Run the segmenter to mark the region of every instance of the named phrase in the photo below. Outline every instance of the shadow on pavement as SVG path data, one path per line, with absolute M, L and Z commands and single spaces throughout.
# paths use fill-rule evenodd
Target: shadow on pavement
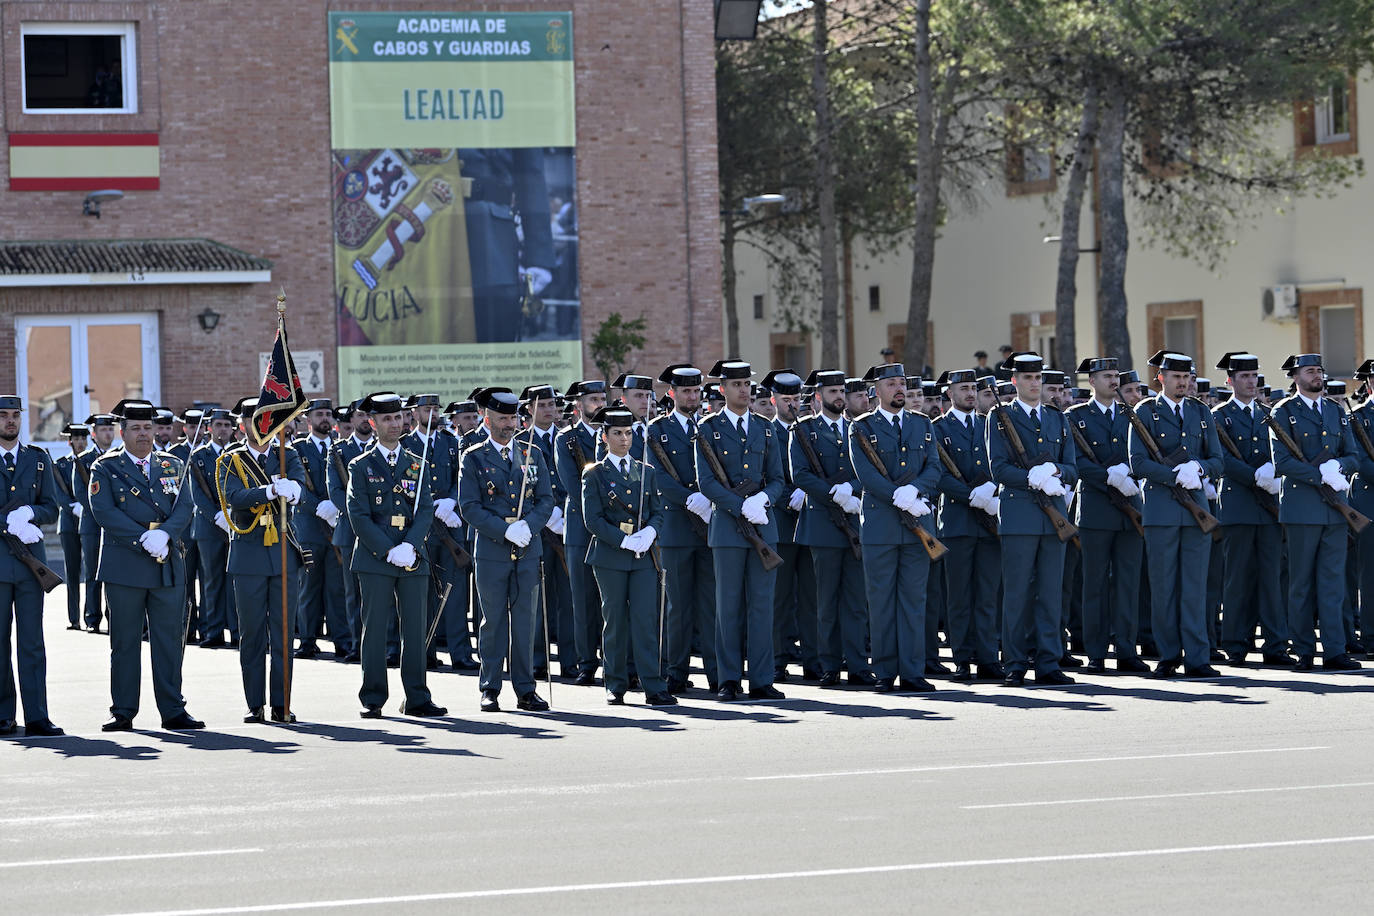
M 96 739 L 69 735 L 60 737 L 44 738 L 32 738 L 14 741 L 13 744 L 23 748 L 40 748 L 53 751 L 59 756 L 68 758 L 99 757 L 135 761 L 156 760 L 161 754 L 161 749 L 144 745 L 123 745 L 108 739 Z
M 1076 694 L 1140 699 L 1150 701 L 1180 703 L 1213 703 L 1243 705 L 1265 705 L 1268 701 L 1238 694 L 1204 693 L 1162 689 L 1148 686 L 1132 687 L 1119 687 L 1081 681 L 1074 686 L 1062 689 Z M 1190 683 L 1223 687 L 1239 686 L 1231 678 L 1170 682 L 1185 685 Z
M 701 705 L 693 705 L 689 702 L 672 707 L 675 716 L 712 721 L 750 721 L 766 724 L 794 724 L 800 720 L 795 717 L 784 716 L 764 709 L 753 708 L 745 701 L 730 704 L 722 703 L 711 698 Z
M 643 719 L 627 716 L 623 717 L 579 712 L 554 710 L 539 714 L 541 719 L 561 721 L 569 725 L 587 728 L 632 728 L 652 732 L 668 732 L 685 730 L 681 724 L 671 719 Z M 653 707 L 655 712 L 669 715 L 683 707 Z
M 1341 694 L 1374 693 L 1374 681 L 1356 684 L 1334 682 L 1329 680 L 1302 680 L 1293 678 L 1267 679 L 1254 678 L 1244 675 L 1232 675 L 1219 682 L 1229 686 L 1234 686 L 1242 688 L 1270 688 L 1293 692 L 1312 694 Z
M 1079 701 L 1071 699 L 1064 694 L 1077 688 L 1037 688 L 1012 690 L 994 687 L 986 693 L 969 690 L 940 690 L 930 693 L 918 695 L 920 701 L 937 701 L 957 703 L 975 703 L 1007 708 L 1032 709 L 1058 709 L 1087 712 L 1114 712 L 1115 708 L 1096 701 Z
M 147 733 L 151 736 L 172 744 L 177 744 L 194 750 L 215 751 L 246 751 L 254 753 L 275 754 L 295 753 L 301 749 L 300 745 L 292 742 L 269 740 L 234 733 L 207 731 L 196 731 L 192 732 L 159 732 Z
M 805 712 L 816 712 L 857 719 L 880 718 L 900 718 L 909 720 L 932 721 L 953 721 L 953 716 L 939 714 L 930 710 L 911 707 L 902 707 L 892 708 L 853 702 L 836 703 L 801 698 L 787 701 L 787 708 Z M 910 695 L 898 694 L 898 698 L 922 702 L 933 695 Z
M 517 725 L 498 717 L 509 715 L 508 711 L 479 714 L 487 718 L 464 719 L 451 716 L 439 718 L 413 720 L 415 724 L 458 734 L 493 736 L 508 736 L 527 739 L 561 739 L 563 736 L 548 728 L 534 726 L 528 727 Z M 518 712 L 514 714 L 535 721 L 549 714 L 546 713 L 528 713 Z

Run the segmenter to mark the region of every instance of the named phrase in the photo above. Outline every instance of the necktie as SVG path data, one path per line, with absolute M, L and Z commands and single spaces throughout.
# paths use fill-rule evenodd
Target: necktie
M 894 429 L 900 437 L 901 429 L 901 421 L 899 415 L 894 415 L 891 419 L 892 424 Z
M 1032 408 L 1031 413 L 1032 418 L 1036 425 L 1038 426 L 1040 422 L 1040 409 L 1038 406 Z
M 972 432 L 973 426 L 972 415 L 965 416 L 965 426 L 968 431 Z
M 1181 403 L 1175 407 L 1176 417 L 1181 427 L 1183 421 L 1182 412 L 1182 405 Z
M 747 432 L 744 418 L 740 418 L 736 420 L 736 427 L 741 439 L 743 439 L 747 436 Z
M 261 469 L 265 472 L 267 468 L 266 453 L 256 455 L 257 462 Z M 144 462 L 140 462 L 140 465 L 143 466 Z M 146 476 L 146 465 L 144 468 Z
M 13 453 L 9 453 L 7 452 L 4 457 L 4 466 L 6 471 L 12 474 L 15 470 L 16 467 Z
M 321 459 L 323 460 L 327 458 L 327 450 L 326 443 L 317 439 L 316 443 Z
M 138 459 L 137 463 L 146 480 L 149 479 L 149 464 L 147 459 Z

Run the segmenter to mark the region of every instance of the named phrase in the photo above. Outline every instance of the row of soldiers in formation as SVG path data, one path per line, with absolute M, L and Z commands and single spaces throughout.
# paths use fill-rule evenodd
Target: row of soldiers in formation
M 1035 353 L 1012 353 L 994 375 L 954 369 L 932 385 L 887 362 L 854 379 L 837 370 L 772 370 L 757 385 L 749 363 L 723 359 L 708 372 L 677 363 L 659 374 L 668 392 L 656 403 L 650 376 L 575 382 L 568 390 L 483 388 L 441 410 L 438 396 L 376 393 L 337 410 L 326 400 L 307 404 L 304 434 L 279 448 L 250 434 L 256 400 L 182 415 L 136 401 L 67 429 L 73 453 L 57 460 L 17 441 L 21 403 L 0 398 L 0 444 L 12 496 L 6 534 L 42 556 L 38 525 L 58 521 L 69 570 L 84 569 L 86 628 L 98 632 L 103 593 L 109 619 L 113 731 L 130 729 L 139 704 L 140 636 L 150 640 L 156 702 L 166 728 L 202 727 L 186 713 L 179 669 L 188 634 L 207 647 L 238 644 L 249 720 L 288 721 L 292 659 L 314 657 L 328 638 L 339 661 L 362 663 L 361 715 L 378 718 L 388 696 L 387 665 L 399 666 L 407 715 L 442 716 L 425 682 L 441 645 L 456 669 L 479 668 L 480 709 L 494 711 L 507 671 L 521 710 L 547 709 L 535 686 L 557 657 L 561 677 L 592 686 L 600 667 L 609 704 L 640 688 L 650 705 L 670 705 L 690 689 L 690 658 L 699 653 L 708 688 L 720 700 L 783 697 L 775 685 L 797 664 L 804 679 L 898 693 L 931 691 L 930 675 L 1004 683 L 1073 684 L 1063 668 L 1215 678 L 1218 659 L 1245 666 L 1257 643 L 1264 663 L 1313 669 L 1319 624 L 1325 669 L 1358 669 L 1358 596 L 1374 575 L 1374 549 L 1360 533 L 1374 504 L 1373 401 L 1350 413 L 1315 353 L 1289 357 L 1292 396 L 1263 387 L 1257 356 L 1231 351 L 1219 363 L 1231 386 L 1204 402 L 1192 358 L 1162 351 L 1151 358 L 1155 395 L 1113 358 L 1088 358 L 1077 368 L 1090 387 L 1074 390 Z M 12 550 L 0 560 L 0 581 L 15 615 L 26 726 L 32 734 L 60 733 L 46 714 L 40 589 Z M 0 697 L 0 729 L 14 730 L 14 687 Z M 69 627 L 82 627 L 76 587 L 69 588 Z M 938 658 L 941 629 L 953 655 L 953 673 Z

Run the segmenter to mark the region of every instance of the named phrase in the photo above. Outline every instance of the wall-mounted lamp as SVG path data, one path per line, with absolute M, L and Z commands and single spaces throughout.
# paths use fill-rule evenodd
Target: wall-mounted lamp
M 218 324 L 222 316 L 207 306 L 208 307 L 196 316 L 200 326 L 207 333 L 214 331 Z

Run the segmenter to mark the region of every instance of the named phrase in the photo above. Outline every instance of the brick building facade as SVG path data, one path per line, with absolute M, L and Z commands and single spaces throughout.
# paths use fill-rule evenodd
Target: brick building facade
M 635 365 L 644 372 L 683 358 L 707 365 L 721 354 L 713 37 L 710 5 L 681 0 L 456 3 L 247 0 L 54 2 L 50 0 L 0 2 L 0 51 L 4 92 L 0 174 L 11 178 L 0 194 L 0 246 L 46 241 L 208 240 L 210 250 L 237 249 L 245 262 L 227 271 L 210 264 L 67 265 L 66 276 L 41 276 L 0 259 L 0 389 L 20 388 L 16 335 L 39 317 L 153 315 L 157 377 L 141 379 L 144 388 L 178 409 L 198 398 L 227 402 L 258 389 L 258 353 L 269 348 L 278 286 L 287 292 L 293 350 L 323 350 L 323 395 L 336 396 L 327 14 L 331 10 L 435 10 L 441 12 L 572 10 L 574 26 L 582 322 L 584 342 L 609 312 L 648 317 L 652 335 Z M 132 25 L 136 98 L 127 114 L 26 112 L 21 48 L 35 23 Z M 156 150 L 154 178 L 134 178 L 122 199 L 103 203 L 99 219 L 82 214 L 87 188 L 18 190 L 20 167 L 43 170 L 44 154 L 21 148 L 22 138 L 73 134 L 127 136 Z M 148 162 L 146 150 L 113 150 L 112 159 Z M 204 331 L 199 315 L 219 315 L 215 329 Z

